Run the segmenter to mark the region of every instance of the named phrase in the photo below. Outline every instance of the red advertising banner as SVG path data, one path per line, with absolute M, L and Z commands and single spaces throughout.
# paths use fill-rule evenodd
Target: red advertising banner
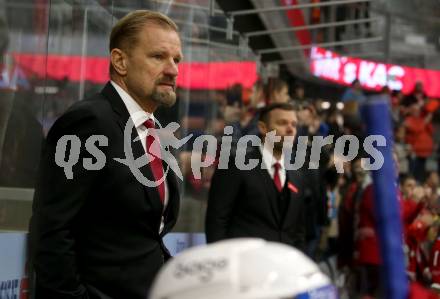
M 425 93 L 432 98 L 440 98 L 440 71 L 417 68 L 371 61 L 353 57 L 343 56 L 326 49 L 315 47 L 311 49 L 310 58 L 310 71 L 314 76 L 343 85 L 350 85 L 355 79 L 359 79 L 360 83 L 365 89 L 374 90 L 379 90 L 386 85 L 393 90 L 402 90 L 406 95 L 412 91 L 416 82 L 422 82 L 424 87 Z
M 109 59 L 106 57 L 77 56 L 59 55 L 54 54 L 44 55 L 20 53 L 13 53 L 15 64 L 19 66 L 23 77 L 37 76 L 41 78 L 46 78 L 58 80 L 66 80 L 77 82 L 84 80 L 99 84 L 103 84 L 109 80 Z M 241 84 L 246 88 L 251 88 L 257 79 L 257 70 L 256 63 L 252 61 L 228 61 L 224 62 L 184 62 L 179 65 L 179 75 L 177 81 L 177 86 L 188 89 L 225 89 L 237 83 Z M 6 77 L 11 79 L 6 83 L 17 81 L 17 75 L 0 76 L 0 87 Z

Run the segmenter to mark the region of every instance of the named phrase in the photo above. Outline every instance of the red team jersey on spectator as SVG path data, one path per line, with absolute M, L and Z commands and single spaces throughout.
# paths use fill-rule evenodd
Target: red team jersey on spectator
M 408 263 L 407 267 L 407 271 L 411 278 L 414 280 L 422 279 L 424 270 L 426 269 L 428 264 L 427 259 L 422 249 L 421 244 L 426 240 L 427 234 L 429 227 L 424 223 L 421 220 L 417 219 L 409 226 L 407 230 L 406 241 L 406 245 L 408 249 L 407 256 Z
M 432 247 L 430 259 L 430 270 L 432 277 L 432 283 L 435 283 L 440 284 L 440 237 L 438 237 L 435 241 Z
M 359 220 L 357 227 L 356 238 L 356 244 L 357 262 L 361 264 L 370 264 L 379 265 L 381 261 L 379 250 L 379 242 L 376 229 L 376 220 L 374 214 L 374 198 L 373 185 L 371 184 L 365 189 L 358 207 L 356 210 Z M 426 228 L 418 222 L 414 223 L 414 221 L 423 208 L 423 203 L 418 203 L 410 199 L 402 199 L 401 193 L 398 190 L 397 194 L 401 210 L 401 215 L 406 244 L 413 253 L 408 258 L 408 264 L 413 271 L 417 268 L 417 255 L 419 243 L 425 239 L 426 235 Z M 420 263 L 423 258 L 419 256 L 418 260 Z
M 358 264 L 381 265 L 381 259 L 379 251 L 379 242 L 376 230 L 376 220 L 374 214 L 374 204 L 373 185 L 371 184 L 365 188 L 358 206 L 356 210 L 359 219 L 355 234 L 356 252 L 356 260 Z

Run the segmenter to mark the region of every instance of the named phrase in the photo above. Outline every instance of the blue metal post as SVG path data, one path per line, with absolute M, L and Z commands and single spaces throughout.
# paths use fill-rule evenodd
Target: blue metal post
M 366 123 L 367 135 L 383 135 L 386 140 L 386 146 L 381 147 L 375 146 L 382 154 L 384 158 L 384 165 L 378 170 L 372 171 L 373 182 L 375 214 L 377 221 L 377 226 L 379 237 L 381 257 L 383 262 L 382 269 L 384 285 L 384 298 L 391 299 L 407 299 L 408 295 L 408 281 L 405 271 L 404 256 L 402 240 L 402 228 L 400 212 L 400 207 L 397 199 L 396 188 L 396 174 L 392 152 L 393 140 L 389 103 L 387 97 L 379 96 L 369 97 L 368 102 L 362 108 L 362 116 Z

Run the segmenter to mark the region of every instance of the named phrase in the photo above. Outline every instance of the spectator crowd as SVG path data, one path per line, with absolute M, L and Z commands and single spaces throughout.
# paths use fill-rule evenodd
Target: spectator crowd
M 344 173 L 338 173 L 335 166 L 338 156 L 334 154 L 334 144 L 324 146 L 317 169 L 308 169 L 312 137 L 333 135 L 335 139 L 345 134 L 356 135 L 361 141 L 365 136 L 365 125 L 362 118 L 362 106 L 375 98 L 366 95 L 357 80 L 341 95 L 339 103 L 326 103 L 322 99 L 307 99 L 307 91 L 297 82 L 290 91 L 289 84 L 279 79 L 269 79 L 268 83 L 256 82 L 251 92 L 246 93 L 238 84 L 226 92 L 223 102 L 219 106 L 222 122 L 221 128 L 230 124 L 234 129 L 234 141 L 242 136 L 259 134 L 258 121 L 261 108 L 273 103 L 290 103 L 295 107 L 297 118 L 297 136 L 309 136 L 305 165 L 301 170 L 306 182 L 304 188 L 305 204 L 304 208 L 306 240 L 303 250 L 312 258 L 328 269 L 329 274 L 341 288 L 342 298 L 381 298 L 381 260 L 374 209 L 374 193 L 371 174 L 362 167 L 362 157 L 369 157 L 361 151 L 354 160 L 344 163 Z M 440 287 L 440 262 L 439 211 L 440 180 L 437 153 L 439 148 L 438 104 L 437 99 L 429 99 L 424 92 L 421 82 L 415 85 L 413 92 L 407 95 L 384 88 L 378 95 L 388 102 L 394 137 L 393 154 L 396 166 L 396 184 L 401 213 L 406 270 L 409 280 L 434 288 Z

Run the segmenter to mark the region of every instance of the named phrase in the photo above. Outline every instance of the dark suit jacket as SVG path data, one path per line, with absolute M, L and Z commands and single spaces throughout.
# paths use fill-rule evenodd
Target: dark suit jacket
M 36 299 L 91 298 L 145 299 L 150 285 L 156 273 L 169 255 L 162 241 L 162 237 L 174 226 L 178 214 L 179 202 L 178 182 L 170 170 L 167 177 L 169 189 L 169 204 L 164 212 L 165 224 L 163 232 L 159 236 L 162 206 L 157 189 L 147 187 L 139 183 L 128 167 L 114 160 L 113 158 L 125 158 L 123 133 L 126 123 L 129 119 L 129 113 L 115 89 L 108 83 L 102 92 L 75 104 L 62 116 L 58 119 L 49 132 L 42 154 L 39 179 L 36 187 L 30 231 L 32 257 L 36 275 Z M 65 134 L 77 135 L 81 141 L 80 159 L 73 169 L 73 179 L 66 179 L 64 169 L 55 164 L 55 153 L 58 140 Z M 85 148 L 85 143 L 88 137 L 95 134 L 107 136 L 109 145 L 99 147 L 106 156 L 105 166 L 100 170 L 85 170 L 83 166 L 83 158 L 91 158 L 94 164 L 97 160 Z M 140 142 L 132 142 L 132 150 L 135 158 L 146 154 Z M 149 180 L 154 181 L 149 165 L 139 169 Z M 132 140 L 138 135 L 134 127 L 132 133 Z
M 287 171 L 286 182 L 282 193 L 278 193 L 271 177 L 266 169 L 261 169 L 261 164 L 249 171 L 237 169 L 234 161 L 229 161 L 229 169 L 216 169 L 211 182 L 206 219 L 206 235 L 208 243 L 224 239 L 240 237 L 256 237 L 292 245 L 301 249 L 304 245 L 305 228 L 304 219 L 303 182 L 300 173 L 296 171 Z M 262 156 L 258 148 L 254 148 L 247 156 L 247 158 L 262 161 Z M 294 192 L 287 187 L 289 181 L 299 192 Z

